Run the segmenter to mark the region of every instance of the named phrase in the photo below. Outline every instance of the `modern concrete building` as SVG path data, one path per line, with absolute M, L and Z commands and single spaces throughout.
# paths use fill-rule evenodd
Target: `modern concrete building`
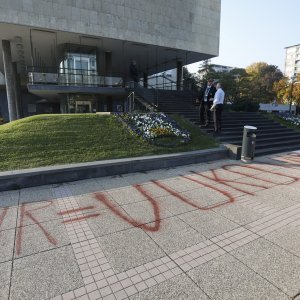
M 21 117 L 41 113 L 59 113 L 113 111 L 123 105 L 128 93 L 128 82 L 132 80 L 129 66 L 132 61 L 136 61 L 138 75 L 147 87 L 147 80 L 149 76 L 177 67 L 177 88 L 180 89 L 182 77 L 182 66 L 217 56 L 219 49 L 220 15 L 221 0 L 150 0 L 13 0 L 0 0 L 0 50 L 3 54 L 0 64 L 0 70 L 5 76 L 5 84 L 0 91 L 0 113 L 11 120 Z
M 285 76 L 289 77 L 290 78 L 294 75 L 300 74 L 300 44 L 292 46 L 291 46 L 284 48 L 286 49 L 285 68 L 284 72 Z

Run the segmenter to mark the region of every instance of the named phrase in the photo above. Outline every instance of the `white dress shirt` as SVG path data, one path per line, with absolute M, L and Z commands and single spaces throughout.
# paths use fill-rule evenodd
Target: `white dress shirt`
M 223 104 L 224 102 L 225 94 L 223 90 L 221 89 L 223 88 L 218 88 L 215 94 L 213 104 L 215 107 L 218 104 Z

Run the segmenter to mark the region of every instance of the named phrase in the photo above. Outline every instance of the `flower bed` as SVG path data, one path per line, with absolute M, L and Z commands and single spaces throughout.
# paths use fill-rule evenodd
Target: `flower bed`
M 162 113 L 135 113 L 131 114 L 125 113 L 118 113 L 117 116 L 130 127 L 131 130 L 143 138 L 147 141 L 160 146 L 168 146 L 166 147 L 175 146 L 178 144 L 187 143 L 190 139 L 190 134 L 187 130 L 183 130 L 176 122 Z
M 283 119 L 290 122 L 292 124 L 298 126 L 300 126 L 300 116 L 291 114 L 292 113 L 279 113 L 276 115 Z

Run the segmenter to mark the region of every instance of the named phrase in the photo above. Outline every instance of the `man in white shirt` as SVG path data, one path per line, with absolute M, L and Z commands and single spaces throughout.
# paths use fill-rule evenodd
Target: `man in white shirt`
M 214 111 L 214 130 L 215 134 L 219 134 L 221 131 L 221 120 L 223 108 L 224 101 L 225 95 L 224 91 L 222 89 L 221 83 L 218 83 L 216 87 L 217 90 L 214 97 L 213 106 L 211 107 L 211 111 Z

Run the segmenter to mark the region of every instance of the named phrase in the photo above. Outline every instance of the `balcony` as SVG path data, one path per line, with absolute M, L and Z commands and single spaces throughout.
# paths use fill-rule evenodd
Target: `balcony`
M 41 97 L 47 98 L 48 97 L 60 98 L 60 95 L 65 94 L 76 93 L 116 95 L 126 94 L 125 86 L 122 76 L 102 76 L 95 74 L 95 71 L 91 71 L 75 69 L 57 69 L 57 70 L 32 68 L 34 69 L 28 70 L 28 90 L 32 93 Z

